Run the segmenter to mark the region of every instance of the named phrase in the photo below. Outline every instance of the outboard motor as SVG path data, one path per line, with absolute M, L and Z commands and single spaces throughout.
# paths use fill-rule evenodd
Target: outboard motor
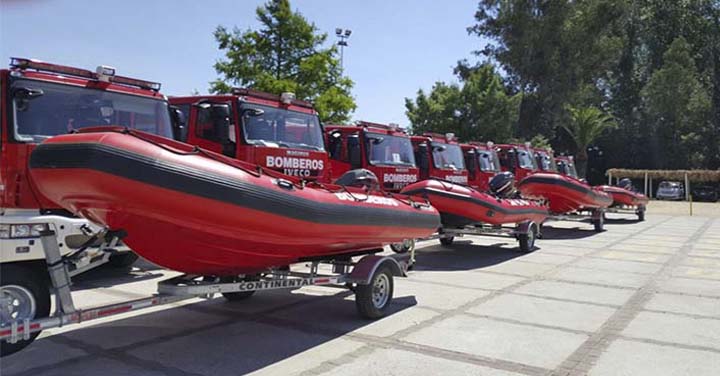
M 617 186 L 628 190 L 632 190 L 632 183 L 631 179 L 627 178 L 623 178 L 618 182 Z
M 498 197 L 503 198 L 510 198 L 515 195 L 514 176 L 511 172 L 505 171 L 497 174 L 491 179 L 489 183 L 489 187 L 491 192 Z
M 366 169 L 354 169 L 356 170 L 351 170 L 342 175 L 340 178 L 335 181 L 335 184 L 343 186 L 362 187 L 371 190 L 375 189 L 379 189 L 379 181 L 376 175 L 372 172 Z

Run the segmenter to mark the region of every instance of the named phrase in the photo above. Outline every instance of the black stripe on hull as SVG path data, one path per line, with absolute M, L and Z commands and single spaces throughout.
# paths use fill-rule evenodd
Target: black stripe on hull
M 290 191 L 286 193 L 265 188 L 243 180 L 156 159 L 99 143 L 78 143 L 76 144 L 40 144 L 32 153 L 30 160 L 30 169 L 90 169 L 158 187 L 259 211 L 303 221 L 325 224 L 371 226 L 392 226 L 433 229 L 439 227 L 439 217 L 433 213 L 422 213 L 419 209 L 415 212 L 363 206 L 357 206 L 320 202 L 295 195 Z
M 418 196 L 436 195 L 471 203 L 482 206 L 493 211 L 507 215 L 515 215 L 530 214 L 547 215 L 549 214 L 547 210 L 535 209 L 519 209 L 521 208 L 513 209 L 503 206 L 495 205 L 487 201 L 477 199 L 470 196 L 462 195 L 432 188 L 421 188 L 415 190 L 403 192 L 402 194 Z

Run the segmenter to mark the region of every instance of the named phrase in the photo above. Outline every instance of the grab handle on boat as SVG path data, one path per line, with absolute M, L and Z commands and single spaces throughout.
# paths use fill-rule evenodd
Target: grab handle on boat
M 287 180 L 283 179 L 278 179 L 277 181 L 277 185 L 284 189 L 291 190 L 294 188 L 294 184 L 291 182 Z

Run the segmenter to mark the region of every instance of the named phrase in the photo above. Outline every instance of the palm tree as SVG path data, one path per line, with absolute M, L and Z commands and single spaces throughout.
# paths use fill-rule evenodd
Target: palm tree
M 566 107 L 570 115 L 570 123 L 562 127 L 567 131 L 574 141 L 577 147 L 576 166 L 580 177 L 586 177 L 586 167 L 588 158 L 587 151 L 588 146 L 607 129 L 613 128 L 617 125 L 615 121 L 611 116 L 606 114 L 596 107 Z

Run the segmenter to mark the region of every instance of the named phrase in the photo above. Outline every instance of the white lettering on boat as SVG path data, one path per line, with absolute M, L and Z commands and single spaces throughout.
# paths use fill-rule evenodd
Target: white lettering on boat
M 456 183 L 467 184 L 468 180 L 467 176 L 459 175 L 448 175 L 443 179 L 445 180 Z
M 359 201 L 376 204 L 390 206 L 399 206 L 398 202 L 394 199 L 388 197 L 384 197 L 372 195 L 368 196 L 363 194 L 351 194 L 347 192 L 338 192 L 334 194 L 339 200 L 344 201 Z

